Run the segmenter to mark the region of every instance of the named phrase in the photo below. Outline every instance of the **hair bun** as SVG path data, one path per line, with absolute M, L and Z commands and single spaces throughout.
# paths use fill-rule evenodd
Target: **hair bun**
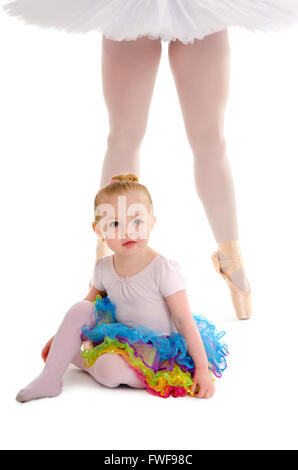
M 139 180 L 138 179 L 137 175 L 136 175 L 133 173 L 124 173 L 122 174 L 116 175 L 112 177 L 111 182 L 111 183 L 115 181 L 130 182 L 134 182 L 138 183 Z

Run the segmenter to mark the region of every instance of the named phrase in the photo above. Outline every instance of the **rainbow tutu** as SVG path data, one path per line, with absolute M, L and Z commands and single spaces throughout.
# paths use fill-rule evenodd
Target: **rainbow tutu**
M 166 335 L 157 330 L 153 330 L 141 325 L 136 328 L 132 328 L 115 320 L 115 307 L 106 295 L 103 299 L 99 294 L 95 301 L 94 322 L 89 325 L 83 325 L 81 337 L 82 341 L 81 353 L 86 367 L 91 367 L 101 354 L 110 353 L 120 354 L 134 371 L 148 392 L 163 398 L 193 395 L 192 389 L 195 370 L 194 362 L 187 352 L 187 341 L 180 333 L 173 333 Z M 218 332 L 215 326 L 202 315 L 193 315 L 194 320 L 203 341 L 208 361 L 210 374 L 214 377 L 220 377 L 227 366 L 226 357 L 229 353 L 227 345 L 221 341 L 225 331 Z

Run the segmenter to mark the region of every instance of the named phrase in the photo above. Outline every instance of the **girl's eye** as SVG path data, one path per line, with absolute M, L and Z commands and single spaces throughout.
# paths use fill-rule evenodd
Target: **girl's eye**
M 118 221 L 114 221 L 109 224 L 109 225 L 114 227 L 118 227 L 119 224 Z
M 117 227 L 119 226 L 119 222 L 118 221 L 114 221 L 110 223 L 109 226 L 112 227 Z M 135 223 L 138 225 L 139 225 L 144 222 L 143 221 L 142 219 L 141 219 L 135 219 L 134 222 Z
M 136 225 L 139 225 L 144 222 L 143 221 L 142 219 L 135 219 L 135 221 L 134 222 L 138 224 Z

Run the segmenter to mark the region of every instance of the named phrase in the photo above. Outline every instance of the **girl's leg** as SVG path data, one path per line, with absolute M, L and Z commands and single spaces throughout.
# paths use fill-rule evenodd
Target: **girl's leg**
M 154 40 L 144 37 L 129 41 L 114 41 L 103 36 L 102 43 L 102 75 L 103 93 L 108 112 L 110 130 L 107 142 L 107 148 L 104 159 L 101 176 L 101 187 L 109 184 L 112 176 L 119 173 L 132 172 L 139 176 L 140 172 L 139 150 L 146 130 L 148 115 L 158 68 L 160 61 L 162 49 L 160 39 Z
M 43 370 L 39 376 L 25 388 L 20 391 L 15 400 L 23 402 L 38 398 L 58 396 L 62 390 L 62 378 L 68 366 L 80 348 L 81 344 L 81 326 L 84 324 L 90 324 L 94 319 L 93 313 L 95 308 L 94 303 L 84 300 L 74 304 L 68 311 L 65 316 L 55 336 Z
M 99 382 L 110 387 L 115 387 L 122 383 L 126 384 L 136 388 L 143 388 L 143 386 L 133 371 L 127 364 L 123 358 L 110 353 L 105 354 L 98 358 L 94 366 L 90 369 L 85 367 L 80 355 L 81 337 L 81 326 L 84 324 L 90 324 L 94 319 L 94 303 L 85 300 L 76 303 L 68 310 L 54 338 L 43 370 L 39 376 L 25 388 L 20 391 L 16 397 L 16 401 L 23 402 L 38 398 L 58 396 L 62 390 L 62 379 L 65 372 L 71 362 L 81 369 L 85 370 Z
M 105 353 L 97 359 L 94 365 L 89 368 L 85 366 L 80 352 L 78 352 L 72 362 L 74 365 L 87 372 L 98 382 L 108 387 L 114 388 L 122 384 L 126 384 L 134 388 L 144 388 L 144 386 L 133 371 L 122 357 L 116 354 L 110 353 Z
M 194 155 L 194 176 L 197 193 L 202 203 L 215 238 L 218 243 L 238 240 L 238 227 L 236 205 L 233 180 L 230 164 L 226 154 L 226 144 L 224 134 L 224 114 L 229 92 L 230 76 L 230 51 L 228 31 L 224 30 L 207 36 L 200 40 L 195 40 L 193 44 L 186 45 L 179 41 L 174 41 L 170 43 L 168 52 L 170 65 L 174 78 L 181 107 L 187 136 Z M 243 265 L 231 277 L 232 281 L 242 290 L 248 291 L 249 289 Z M 219 253 L 220 258 L 224 259 L 223 255 Z

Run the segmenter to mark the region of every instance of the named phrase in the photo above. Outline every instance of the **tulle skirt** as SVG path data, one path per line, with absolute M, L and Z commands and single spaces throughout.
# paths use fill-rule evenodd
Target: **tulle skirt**
M 187 343 L 184 337 L 179 333 L 173 333 L 166 335 L 157 330 L 153 330 L 141 325 L 136 328 L 131 328 L 122 323 L 115 321 L 115 305 L 111 303 L 108 297 L 101 298 L 99 294 L 95 300 L 94 322 L 89 325 L 83 325 L 81 337 L 82 341 L 81 353 L 86 367 L 91 367 L 102 354 L 109 353 L 120 354 L 139 378 L 148 392 L 163 398 L 173 397 L 192 396 L 193 379 L 195 371 L 195 365 L 187 350 Z M 192 315 L 202 338 L 208 360 L 209 372 L 212 376 L 220 378 L 227 366 L 226 357 L 229 353 L 227 345 L 221 340 L 225 332 L 218 332 L 215 326 L 201 315 Z
M 7 0 L 3 7 L 8 14 L 18 17 L 27 23 L 53 29 L 81 33 L 96 31 L 103 33 L 107 38 L 119 41 L 124 40 L 134 40 L 142 36 L 146 36 L 152 39 L 160 38 L 165 41 L 170 41 L 178 39 L 184 43 L 193 43 L 195 38 L 201 39 L 205 36 L 225 29 L 229 26 L 237 26 L 248 30 L 266 32 L 280 30 L 298 24 L 298 9 L 297 0 Z

